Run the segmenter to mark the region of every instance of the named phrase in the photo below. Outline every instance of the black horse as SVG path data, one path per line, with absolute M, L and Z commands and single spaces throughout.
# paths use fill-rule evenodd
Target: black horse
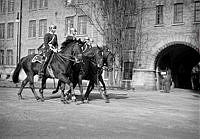
M 76 72 L 75 71 L 73 76 L 74 80 L 74 84 L 73 82 L 74 88 L 75 88 L 77 84 L 80 77 L 81 77 L 81 79 L 89 80 L 89 85 L 88 85 L 86 93 L 84 97 L 87 101 L 88 103 L 89 101 L 89 94 L 92 90 L 94 88 L 94 84 L 96 84 L 99 91 L 103 99 L 105 99 L 105 102 L 108 103 L 109 101 L 106 90 L 106 87 L 102 77 L 102 73 L 103 71 L 102 66 L 105 66 L 107 70 L 111 71 L 113 66 L 114 56 L 114 54 L 109 51 L 98 49 L 100 48 L 93 47 L 91 51 L 96 52 L 98 54 L 103 53 L 103 62 L 101 67 L 99 67 L 95 60 L 97 55 L 93 55 L 93 57 L 83 56 L 83 61 L 82 66 L 77 64 L 73 67 Z M 56 90 L 55 90 L 52 92 L 53 94 L 58 92 L 59 87 L 61 83 L 59 80 Z M 103 86 L 104 90 L 104 94 L 103 91 L 101 89 L 99 81 L 100 81 Z M 71 90 L 69 90 L 67 94 L 71 94 Z M 89 53 L 91 54 L 91 52 L 86 52 Z
M 19 82 L 19 78 L 18 77 L 21 69 L 23 68 L 27 76 L 23 82 L 22 81 L 21 87 L 18 93 L 18 95 L 19 99 L 23 99 L 21 94 L 25 86 L 28 82 L 30 83 L 30 87 L 36 99 L 37 100 L 42 99 L 40 100 L 44 101 L 43 91 L 46 87 L 46 79 L 48 78 L 52 78 L 52 74 L 53 72 L 53 76 L 61 81 L 61 100 L 64 104 L 66 102 L 64 96 L 65 83 L 67 83 L 70 87 L 71 90 L 72 88 L 72 93 L 75 97 L 74 93 L 75 95 L 73 88 L 73 76 L 72 78 L 73 72 L 73 68 L 72 70 L 73 65 L 77 60 L 78 58 L 79 60 L 83 57 L 79 56 L 82 55 L 82 50 L 80 46 L 84 44 L 80 41 L 74 41 L 67 43 L 66 44 L 66 41 L 62 43 L 61 51 L 57 53 L 53 53 L 53 54 L 49 62 L 48 67 L 52 70 L 46 70 L 44 76 L 42 80 L 42 86 L 39 90 L 41 95 L 41 98 L 36 94 L 34 86 L 34 76 L 37 75 L 41 67 L 41 63 L 37 62 L 32 62 L 33 58 L 37 55 L 36 54 L 30 55 L 23 57 L 17 65 L 12 78 L 14 83 L 18 83 Z M 52 71 L 52 73 L 49 72 Z

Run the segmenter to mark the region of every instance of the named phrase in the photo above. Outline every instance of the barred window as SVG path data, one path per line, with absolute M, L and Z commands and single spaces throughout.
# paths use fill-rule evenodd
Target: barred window
M 5 14 L 6 8 L 5 10 L 6 6 L 6 1 L 4 0 L 0 0 L 0 14 Z
M 5 37 L 5 23 L 0 23 L 0 39 L 4 39 Z
M 156 24 L 163 24 L 163 5 L 157 5 L 156 8 Z
M 174 4 L 174 23 L 182 23 L 183 21 L 183 3 L 178 3 Z
M 14 38 L 14 23 L 12 22 L 10 23 L 8 23 L 7 28 L 7 38 Z
M 28 55 L 35 54 L 35 49 L 28 49 Z
M 29 28 L 28 37 L 36 37 L 36 20 L 30 20 L 29 23 Z
M 42 8 L 47 8 L 48 6 L 48 0 L 40 0 L 40 4 L 39 7 Z
M 78 19 L 78 34 L 86 34 L 87 32 L 87 16 L 79 16 Z
M 6 63 L 8 65 L 13 65 L 13 50 L 9 49 L 7 50 Z
M 36 10 L 37 8 L 37 0 L 29 0 L 29 10 Z
M 66 17 L 65 20 L 65 35 L 70 34 L 71 34 L 70 29 L 74 27 L 74 17 Z
M 0 50 L 0 65 L 4 65 L 4 50 Z
M 14 0 L 8 0 L 8 13 L 10 13 L 14 12 Z
M 42 19 L 40 20 L 39 21 L 39 37 L 43 37 L 44 35 L 47 31 L 47 19 Z
M 195 1 L 195 8 L 194 13 L 195 11 L 194 16 L 194 21 L 196 22 L 200 22 L 200 1 Z

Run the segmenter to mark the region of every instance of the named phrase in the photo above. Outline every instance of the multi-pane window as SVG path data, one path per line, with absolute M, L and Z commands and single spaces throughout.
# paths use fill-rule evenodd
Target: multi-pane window
M 156 24 L 163 24 L 163 5 L 157 5 L 156 8 Z
M 48 0 L 40 0 L 40 3 L 39 8 L 47 8 L 48 6 Z
M 183 3 L 178 3 L 174 4 L 174 23 L 182 23 L 183 21 Z
M 87 16 L 79 16 L 78 19 L 78 34 L 86 34 L 87 32 Z
M 29 23 L 29 28 L 28 37 L 36 37 L 36 20 L 30 20 Z
M 65 20 L 65 35 L 70 34 L 71 34 L 70 29 L 74 27 L 74 17 L 66 17 Z
M 5 23 L 0 23 L 0 39 L 4 39 L 5 37 Z
M 200 1 L 195 1 L 195 8 L 194 13 L 195 11 L 194 16 L 194 21 L 196 22 L 200 22 Z
M 28 55 L 35 54 L 35 49 L 28 49 Z
M 36 10 L 37 8 L 37 0 L 29 0 L 29 10 Z
M 47 19 L 42 19 L 40 20 L 39 21 L 39 37 L 43 37 L 44 35 L 47 31 Z
M 5 14 L 5 9 L 6 11 L 5 7 L 6 9 L 6 0 L 0 0 L 0 14 Z
M 123 79 L 128 80 L 132 80 L 133 66 L 133 62 L 124 62 L 124 74 Z
M 0 50 L 0 65 L 4 65 L 4 50 Z
M 6 64 L 9 65 L 13 65 L 13 50 L 9 49 L 7 51 L 6 60 Z
M 8 0 L 8 13 L 10 13 L 14 12 L 14 0 Z
M 7 38 L 13 38 L 14 36 L 14 23 L 12 22 L 10 23 L 8 23 L 7 28 Z

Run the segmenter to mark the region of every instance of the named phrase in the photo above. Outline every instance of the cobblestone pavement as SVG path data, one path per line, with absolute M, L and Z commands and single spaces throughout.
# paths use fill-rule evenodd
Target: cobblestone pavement
M 51 95 L 51 89 L 47 89 L 44 94 L 46 98 L 45 102 L 38 102 L 34 99 L 33 95 L 29 89 L 25 89 L 23 93 L 24 100 L 18 100 L 16 93 L 20 88 L 0 88 L 0 138 L 4 139 L 15 138 L 23 139 L 31 138 L 35 139 L 40 138 L 50 138 L 55 139 L 59 138 L 72 139 L 94 139 L 99 138 L 104 139 L 111 138 L 116 139 L 129 138 L 156 139 L 154 138 L 163 139 L 199 139 L 200 134 L 200 93 L 181 89 L 175 89 L 170 93 L 164 93 L 157 91 L 140 91 L 112 90 L 108 90 L 110 98 L 110 103 L 105 103 L 96 90 L 91 95 L 91 102 L 87 104 L 76 105 L 75 103 L 63 104 L 60 102 L 59 95 Z M 77 89 L 75 93 L 79 93 Z

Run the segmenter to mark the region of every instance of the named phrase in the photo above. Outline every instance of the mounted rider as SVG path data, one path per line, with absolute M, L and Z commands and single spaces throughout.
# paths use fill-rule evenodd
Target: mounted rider
M 75 28 L 71 28 L 69 33 L 66 38 L 67 39 L 65 40 L 70 42 L 74 40 L 77 40 L 76 36 L 77 34 L 77 30 Z
M 41 45 L 38 49 L 38 51 L 41 51 L 43 56 L 45 57 L 43 58 L 45 58 L 43 63 L 42 64 L 41 70 L 40 70 L 38 74 L 40 79 L 41 78 L 42 78 L 44 74 L 45 70 L 46 69 L 50 59 L 53 53 L 53 52 L 57 52 L 58 48 L 58 46 L 57 35 L 55 34 L 56 30 L 56 26 L 55 25 L 51 25 L 49 28 L 49 32 L 44 35 L 44 41 L 43 45 Z

